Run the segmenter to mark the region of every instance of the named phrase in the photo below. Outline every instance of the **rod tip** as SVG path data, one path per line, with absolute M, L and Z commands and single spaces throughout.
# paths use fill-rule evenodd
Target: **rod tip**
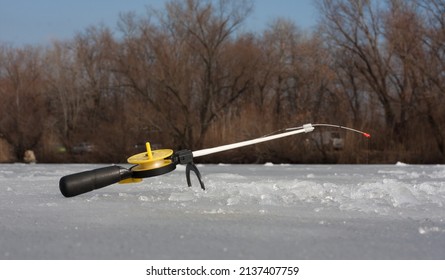
M 363 135 L 368 138 L 371 138 L 371 135 L 368 133 L 363 132 Z

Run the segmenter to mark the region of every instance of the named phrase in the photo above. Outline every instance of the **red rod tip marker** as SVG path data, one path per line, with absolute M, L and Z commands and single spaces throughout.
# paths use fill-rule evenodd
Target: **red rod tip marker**
M 368 138 L 371 138 L 371 135 L 367 133 L 363 133 L 364 136 Z

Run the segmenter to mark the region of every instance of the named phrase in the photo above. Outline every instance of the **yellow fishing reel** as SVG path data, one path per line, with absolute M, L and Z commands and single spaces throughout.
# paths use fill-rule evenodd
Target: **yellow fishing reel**
M 167 149 L 151 150 L 150 142 L 146 142 L 146 152 L 140 153 L 132 156 L 127 159 L 128 163 L 134 164 L 136 165 L 129 169 L 132 173 L 132 177 L 128 181 L 124 179 L 122 183 L 138 181 L 137 179 L 156 176 L 164 174 L 172 171 L 176 169 L 176 164 L 172 161 L 171 157 L 173 154 L 173 150 Z
M 128 162 L 135 165 L 129 169 L 131 176 L 122 179 L 118 183 L 131 183 L 140 182 L 144 178 L 158 176 L 175 170 L 177 164 L 182 164 L 186 165 L 186 177 L 188 186 L 191 187 L 190 171 L 193 171 L 196 175 L 202 189 L 205 190 L 205 186 L 202 181 L 200 172 L 193 162 L 193 153 L 189 150 L 180 150 L 175 153 L 170 149 L 151 150 L 150 142 L 146 142 L 146 152 L 140 153 L 132 156 L 127 159 Z

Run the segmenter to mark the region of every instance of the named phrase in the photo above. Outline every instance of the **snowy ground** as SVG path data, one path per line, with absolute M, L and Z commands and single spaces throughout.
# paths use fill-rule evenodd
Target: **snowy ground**
M 191 189 L 186 187 L 184 167 L 180 166 L 172 173 L 149 179 L 137 184 L 115 185 L 73 198 L 65 198 L 59 193 L 58 182 L 61 176 L 104 166 L 92 165 L 1 164 L 0 169 L 0 259 L 445 259 L 445 166 L 407 165 L 213 165 L 199 166 L 208 190 L 203 192 L 196 181 Z

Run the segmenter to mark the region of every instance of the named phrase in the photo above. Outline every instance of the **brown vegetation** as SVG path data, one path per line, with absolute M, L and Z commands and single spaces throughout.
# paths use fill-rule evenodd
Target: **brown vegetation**
M 346 146 L 339 152 L 316 144 L 311 136 L 300 136 L 206 157 L 207 162 L 291 162 L 386 163 L 400 161 L 415 163 L 445 163 L 444 107 L 445 103 L 445 0 L 380 1 L 318 0 L 321 21 L 317 30 L 310 33 L 301 30 L 291 22 L 279 18 L 260 34 L 242 33 L 240 28 L 252 7 L 245 1 L 222 1 L 189 0 L 169 2 L 163 11 L 151 11 L 143 17 L 132 13 L 121 15 L 116 36 L 105 26 L 90 27 L 69 41 L 55 42 L 48 48 L 32 47 L 16 48 L 0 43 L 0 161 L 22 160 L 25 150 L 34 149 L 39 162 L 123 162 L 129 155 L 142 150 L 144 141 L 150 141 L 155 148 L 161 147 L 199 149 L 257 137 L 278 129 L 310 122 L 342 124 L 371 132 L 373 138 L 369 141 L 357 135 L 341 132 Z

